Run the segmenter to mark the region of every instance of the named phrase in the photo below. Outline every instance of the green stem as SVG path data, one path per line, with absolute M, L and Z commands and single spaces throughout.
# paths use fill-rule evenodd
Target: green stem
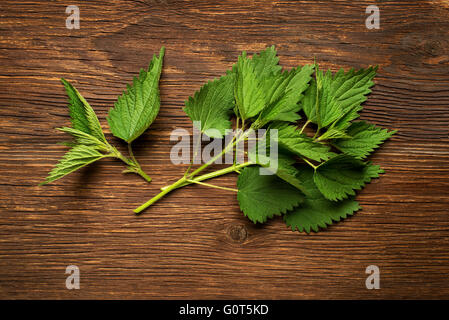
M 220 154 L 217 155 L 191 173 L 187 175 L 185 175 L 180 179 L 171 185 L 167 187 L 154 197 L 133 211 L 138 214 L 156 202 L 170 192 L 184 185 L 189 180 L 200 181 L 198 180 L 194 180 L 193 177 L 205 169 L 230 150 L 241 140 L 243 140 L 249 135 L 250 131 L 243 133 L 238 139 L 236 139 L 227 145 Z
M 231 188 L 219 186 L 211 184 L 198 181 L 194 180 L 187 180 L 187 182 L 193 183 L 206 186 L 209 187 L 222 190 L 238 192 L 238 189 Z
M 128 151 L 132 161 L 132 163 L 131 167 L 134 169 L 131 171 L 139 175 L 143 178 L 148 182 L 151 182 L 152 179 L 143 171 L 139 163 L 135 157 L 132 150 L 131 143 L 128 143 Z
M 138 169 L 137 167 L 135 173 L 139 175 L 143 178 L 148 182 L 151 182 L 152 179 L 140 168 L 140 165 Z
M 153 204 L 160 199 L 173 190 L 177 188 L 185 182 L 186 182 L 187 179 L 184 175 L 183 177 L 174 183 L 166 189 L 158 194 L 154 197 L 134 210 L 134 213 L 137 214 L 141 213 L 145 209 Z
M 306 159 L 304 158 L 301 159 L 303 160 L 309 165 L 315 169 L 318 167 L 316 166 Z
M 243 140 L 249 135 L 250 131 L 249 129 L 248 131 L 244 133 L 238 138 L 232 141 L 224 148 L 222 152 L 211 159 L 206 163 L 201 166 L 190 174 L 188 175 L 188 179 L 189 179 L 193 177 L 205 169 L 213 163 L 218 159 L 220 158 L 229 151 L 233 149 L 236 144 L 242 140 Z
M 320 130 L 321 118 L 320 119 L 319 104 L 319 90 L 320 90 L 322 85 L 320 75 L 318 71 L 318 64 L 315 63 L 315 68 L 316 86 L 316 93 L 315 100 L 316 98 L 315 104 L 316 118 L 318 126 L 318 131 Z
M 145 180 L 150 183 L 152 179 L 142 170 L 139 164 L 135 158 L 134 157 L 130 144 L 128 144 L 128 150 L 130 154 L 131 158 L 131 159 L 127 158 L 119 151 L 113 146 L 109 145 L 112 156 L 122 161 L 128 166 L 126 170 L 122 171 L 125 173 L 131 172 L 139 175 Z
M 318 136 L 320 132 L 321 128 L 319 127 L 318 127 L 316 132 L 312 139 L 314 139 L 315 140 Z
M 133 151 L 131 145 L 131 143 L 128 143 L 128 152 L 130 156 L 132 161 L 137 165 L 140 166 L 134 156 Z
M 234 172 L 240 169 L 253 164 L 252 162 L 246 162 L 246 163 L 235 165 L 219 170 L 199 176 L 193 179 L 190 179 L 192 182 L 187 181 L 183 184 L 178 187 L 183 187 L 188 185 L 192 183 L 199 182 L 213 178 Z M 170 187 L 170 185 L 166 186 L 161 188 L 162 191 Z
M 121 152 L 117 150 L 114 146 L 110 145 L 109 146 L 111 155 L 116 158 L 119 159 L 129 166 L 133 165 L 132 164 L 132 161 L 124 156 L 123 156 Z
M 185 170 L 184 176 L 187 176 L 191 169 L 194 161 L 197 155 L 198 155 L 198 151 L 195 147 L 199 144 L 201 149 L 201 134 L 198 135 L 198 140 L 199 140 L 196 144 L 194 143 L 193 147 L 195 148 L 193 156 L 190 162 L 189 166 L 186 171 Z
M 304 133 L 303 132 L 309 123 L 311 123 L 310 119 L 309 121 L 308 119 L 300 131 L 300 133 Z
M 239 117 L 237 117 L 236 119 L 236 123 L 235 136 L 234 134 L 233 141 L 239 133 Z M 236 163 L 237 157 L 237 151 L 236 149 L 234 156 L 233 165 L 237 164 Z

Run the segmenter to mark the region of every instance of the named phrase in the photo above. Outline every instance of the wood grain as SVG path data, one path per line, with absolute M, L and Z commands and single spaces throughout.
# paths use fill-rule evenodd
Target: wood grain
M 365 28 L 365 9 L 372 1 L 137 1 L 31 1 L 1 0 L 0 9 L 0 298 L 219 298 L 291 299 L 314 298 L 449 298 L 449 136 L 449 1 L 377 1 L 381 14 L 380 30 Z M 376 84 L 361 117 L 399 132 L 372 157 L 387 173 L 366 187 L 358 197 L 364 209 L 356 215 L 317 234 L 306 235 L 289 231 L 279 218 L 262 227 L 253 225 L 240 212 L 234 195 L 198 186 L 189 186 L 170 195 L 141 216 L 134 216 L 131 210 L 156 193 L 159 188 L 182 174 L 183 168 L 168 162 L 170 149 L 169 132 L 175 128 L 190 128 L 191 124 L 182 110 L 184 100 L 206 81 L 224 73 L 243 49 L 251 53 L 276 44 L 282 65 L 288 68 L 317 60 L 323 68 L 380 66 Z M 116 97 L 140 68 L 145 66 L 162 45 L 167 46 L 161 85 L 162 108 L 155 124 L 135 143 L 136 155 L 154 181 L 150 186 L 136 176 L 121 174 L 122 164 L 113 160 L 105 160 L 45 187 L 36 186 L 66 149 L 56 143 L 66 138 L 52 128 L 69 125 L 65 93 L 58 79 L 63 77 L 73 82 L 94 108 L 107 132 L 105 117 Z M 65 289 L 65 267 L 71 264 L 79 265 L 81 272 L 81 290 Z M 379 265 L 381 272 L 381 290 L 365 289 L 365 268 L 371 264 Z M 67 4 L 79 5 L 81 13 L 81 29 L 68 31 L 65 26 Z M 230 175 L 216 181 L 225 186 L 233 186 L 237 177 Z M 113 143 L 121 144 L 108 134 Z

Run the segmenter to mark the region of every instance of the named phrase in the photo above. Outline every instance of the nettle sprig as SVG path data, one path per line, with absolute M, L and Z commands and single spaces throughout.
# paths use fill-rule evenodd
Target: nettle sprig
M 286 223 L 291 229 L 305 232 L 316 231 L 355 213 L 361 206 L 354 200 L 356 191 L 384 171 L 378 166 L 366 161 L 366 157 L 395 132 L 382 129 L 365 121 L 356 121 L 372 85 L 377 67 L 345 72 L 341 70 L 334 74 L 330 71 L 324 72 L 316 64 L 300 66 L 289 71 L 283 70 L 273 46 L 249 58 L 244 51 L 234 66 L 223 76 L 207 83 L 186 101 L 184 110 L 201 132 L 213 138 L 223 138 L 234 122 L 234 135 L 219 153 L 194 170 L 191 164 L 182 177 L 172 184 L 162 188 L 161 192 L 134 211 L 138 214 L 175 189 L 194 183 L 237 193 L 237 198 L 242 211 L 253 223 L 263 223 L 274 216 L 283 215 Z M 263 128 L 267 129 L 264 141 L 274 128 L 277 134 L 275 140 L 279 147 L 277 158 L 277 168 L 272 175 L 262 174 L 260 168 L 270 169 L 271 154 L 264 158 L 256 150 L 262 140 L 257 139 L 256 147 L 247 151 L 247 161 L 238 161 L 236 156 L 233 164 L 223 169 L 201 175 L 203 171 L 229 152 L 237 152 L 238 144 L 250 140 L 253 132 Z M 213 185 L 203 181 L 233 172 L 239 175 L 236 189 Z M 309 136 L 304 129 L 308 126 L 314 126 L 315 133 Z M 296 125 L 303 115 L 306 119 L 300 130 Z
M 365 159 L 395 132 L 380 128 L 365 121 L 356 121 L 373 83 L 377 68 L 332 72 L 322 72 L 316 63 L 282 71 L 274 46 L 249 58 L 244 51 L 235 65 L 220 78 L 208 82 L 186 101 L 184 110 L 201 134 L 226 141 L 224 147 L 207 161 L 197 168 L 193 168 L 195 154 L 184 175 L 171 185 L 161 188 L 161 192 L 133 211 L 138 214 L 172 191 L 190 184 L 198 184 L 226 191 L 236 192 L 241 211 L 254 223 L 263 223 L 274 216 L 283 215 L 286 223 L 291 229 L 305 232 L 316 231 L 355 213 L 361 207 L 355 200 L 356 191 L 384 171 Z M 147 70 L 141 70 L 140 74 L 120 97 L 110 111 L 107 118 L 112 134 L 128 143 L 129 156 L 125 157 L 107 141 L 94 111 L 77 90 L 66 81 L 62 79 L 69 98 L 69 105 L 72 127 L 58 129 L 71 135 L 74 139 L 66 144 L 71 148 L 49 174 L 44 184 L 51 182 L 93 162 L 106 157 L 118 158 L 126 164 L 125 172 L 134 172 L 150 182 L 150 177 L 144 172 L 132 153 L 131 143 L 149 127 L 157 115 L 160 107 L 158 82 L 160 78 L 164 53 L 163 47 L 158 58 L 154 56 Z M 204 181 L 233 172 L 238 174 L 237 189 L 214 185 Z M 230 166 L 204 174 L 204 170 L 232 152 L 232 162 Z M 253 143 L 243 157 L 239 157 L 240 145 Z M 256 137 L 255 133 L 265 129 L 263 136 Z M 259 152 L 265 149 L 269 140 L 270 152 Z
M 128 85 L 126 90 L 116 101 L 114 107 L 110 109 L 107 119 L 112 134 L 126 142 L 128 146 L 129 157 L 125 156 L 106 140 L 105 136 L 95 112 L 82 95 L 67 81 L 62 78 L 69 100 L 69 108 L 72 127 L 57 128 L 61 131 L 67 133 L 73 137 L 73 141 L 63 143 L 71 148 L 51 171 L 46 179 L 41 185 L 52 182 L 87 165 L 103 158 L 110 157 L 122 160 L 127 167 L 122 173 L 136 173 L 150 183 L 151 178 L 144 172 L 133 154 L 131 144 L 136 139 L 149 127 L 156 117 L 160 108 L 159 80 L 161 74 L 165 48 L 161 47 L 159 58 L 155 54 L 147 70 L 141 70 L 138 77 L 134 77 L 132 85 Z

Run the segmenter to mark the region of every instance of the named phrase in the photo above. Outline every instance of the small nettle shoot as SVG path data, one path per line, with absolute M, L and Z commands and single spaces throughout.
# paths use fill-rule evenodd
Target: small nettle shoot
M 41 185 L 52 182 L 87 165 L 103 158 L 110 157 L 122 160 L 127 167 L 122 173 L 136 173 L 150 183 L 151 179 L 143 170 L 133 154 L 131 144 L 139 136 L 150 126 L 158 114 L 160 106 L 159 81 L 161 73 L 165 49 L 162 46 L 158 58 L 155 54 L 147 70 L 141 70 L 139 76 L 134 78 L 132 83 L 123 94 L 119 96 L 114 106 L 109 112 L 108 121 L 110 129 L 113 135 L 125 141 L 128 145 L 129 157 L 126 157 L 107 141 L 95 112 L 83 96 L 79 93 L 77 89 L 64 79 L 62 80 L 69 98 L 69 109 L 72 126 L 57 129 L 72 136 L 73 140 L 64 144 L 71 148 L 51 171 L 46 179 Z
M 356 192 L 384 171 L 365 159 L 395 132 L 380 128 L 365 121 L 356 121 L 372 86 L 377 67 L 370 67 L 366 69 L 333 72 L 320 70 L 316 63 L 297 67 L 290 70 L 282 70 L 276 50 L 273 46 L 249 58 L 244 51 L 239 57 L 236 64 L 221 77 L 205 84 L 191 97 L 186 100 L 184 110 L 200 134 L 193 145 L 201 145 L 201 135 L 218 142 L 217 152 L 195 168 L 200 151 L 196 150 L 185 173 L 176 182 L 161 188 L 161 192 L 133 211 L 138 214 L 172 191 L 190 184 L 196 184 L 236 193 L 241 210 L 253 223 L 263 223 L 272 217 L 282 215 L 288 227 L 294 230 L 309 232 L 318 230 L 355 213 L 361 207 L 355 200 Z M 85 100 L 71 85 L 64 81 L 70 101 L 69 107 L 73 127 L 60 129 L 74 137 L 74 141 L 69 144 L 72 148 L 51 172 L 45 183 L 50 182 L 104 157 L 117 157 L 127 164 L 126 172 L 135 172 L 150 181 L 132 154 L 131 143 L 146 130 L 156 117 L 160 105 L 158 85 L 164 52 L 162 47 L 159 57 L 154 57 L 147 71 L 142 71 L 109 112 L 108 122 L 113 134 L 128 143 L 130 158 L 126 158 L 107 142 L 94 112 Z M 238 174 L 236 188 L 218 186 L 205 181 L 233 172 Z M 232 155 L 225 168 L 203 174 L 204 170 Z M 241 144 L 248 144 L 247 151 L 242 151 Z

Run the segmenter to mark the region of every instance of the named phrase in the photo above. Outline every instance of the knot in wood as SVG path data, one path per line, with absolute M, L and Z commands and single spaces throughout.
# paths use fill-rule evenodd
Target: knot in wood
M 233 225 L 229 227 L 228 231 L 228 235 L 233 241 L 241 243 L 245 241 L 246 240 L 248 235 L 246 227 L 243 225 Z

